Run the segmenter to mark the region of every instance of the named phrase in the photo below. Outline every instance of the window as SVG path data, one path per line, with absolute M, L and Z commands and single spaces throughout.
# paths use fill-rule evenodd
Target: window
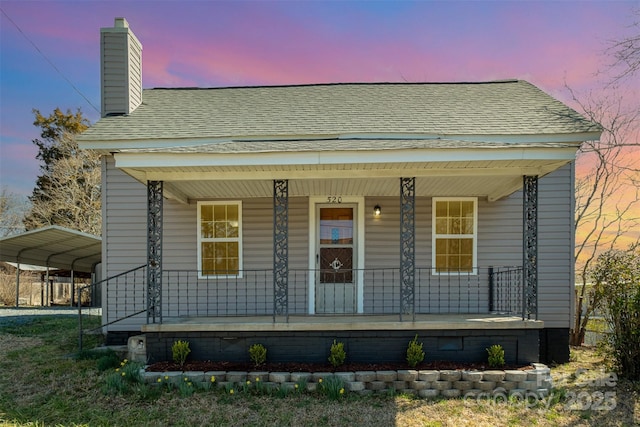
M 432 258 L 435 273 L 445 273 L 474 272 L 476 267 L 477 203 L 477 198 L 433 198 L 433 227 Z
M 242 268 L 242 251 L 241 202 L 198 202 L 198 261 L 201 278 L 212 276 L 241 276 Z

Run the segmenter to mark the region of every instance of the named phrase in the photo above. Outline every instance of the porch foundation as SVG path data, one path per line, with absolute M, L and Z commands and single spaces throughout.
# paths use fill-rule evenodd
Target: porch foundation
M 547 364 L 561 363 L 565 363 L 569 362 L 570 356 L 569 335 L 570 333 L 569 328 L 545 328 L 540 330 L 540 361 Z
M 426 354 L 425 361 L 484 362 L 487 358 L 486 348 L 495 344 L 503 345 L 506 362 L 510 364 L 527 364 L 539 361 L 539 338 L 543 322 L 508 318 L 497 319 L 485 318 L 473 319 L 447 318 L 436 321 L 403 322 L 376 320 L 365 317 L 348 324 L 338 321 L 332 322 L 324 318 L 317 322 L 297 322 L 294 317 L 287 324 L 258 323 L 254 318 L 253 323 L 243 323 L 231 317 L 228 323 L 204 323 L 193 321 L 171 324 L 149 324 L 142 328 L 146 336 L 147 354 L 150 363 L 172 359 L 171 345 L 178 340 L 189 340 L 191 351 L 190 357 L 195 360 L 222 360 L 249 361 L 248 349 L 252 344 L 261 343 L 267 348 L 269 362 L 292 362 L 326 363 L 329 349 L 334 339 L 344 343 L 348 362 L 363 363 L 405 362 L 407 345 L 417 334 Z

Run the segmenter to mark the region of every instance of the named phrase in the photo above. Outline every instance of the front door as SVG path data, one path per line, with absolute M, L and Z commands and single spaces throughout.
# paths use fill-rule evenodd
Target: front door
M 356 309 L 356 275 L 353 269 L 357 264 L 355 258 L 356 254 L 355 217 L 355 206 L 343 205 L 337 206 L 317 205 L 317 219 L 316 284 L 315 291 L 316 313 L 354 313 Z

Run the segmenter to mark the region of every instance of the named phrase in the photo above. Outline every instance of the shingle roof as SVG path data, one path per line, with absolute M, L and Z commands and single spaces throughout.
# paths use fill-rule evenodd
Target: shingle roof
M 504 142 L 482 141 L 470 141 L 439 139 L 320 139 L 318 140 L 280 140 L 228 141 L 194 145 L 151 148 L 141 148 L 123 149 L 122 152 L 168 153 L 213 153 L 217 154 L 232 153 L 288 152 L 293 151 L 297 152 L 318 151 L 355 151 L 378 150 L 427 149 L 469 149 L 514 148 L 519 149 L 525 146 L 530 148 L 571 147 L 573 144 L 552 143 L 536 143 L 516 144 Z
M 304 136 L 331 136 L 354 134 L 496 135 L 568 134 L 600 131 L 598 126 L 526 81 L 508 81 L 477 83 L 383 83 L 327 84 L 292 86 L 246 87 L 205 89 L 148 89 L 143 91 L 143 104 L 129 115 L 103 118 L 80 137 L 85 143 L 111 141 L 176 139 L 277 137 Z

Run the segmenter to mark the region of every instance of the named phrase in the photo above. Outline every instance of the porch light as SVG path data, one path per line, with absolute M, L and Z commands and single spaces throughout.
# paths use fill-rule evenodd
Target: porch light
M 379 217 L 381 214 L 381 207 L 379 205 L 375 205 L 373 212 L 375 217 Z

